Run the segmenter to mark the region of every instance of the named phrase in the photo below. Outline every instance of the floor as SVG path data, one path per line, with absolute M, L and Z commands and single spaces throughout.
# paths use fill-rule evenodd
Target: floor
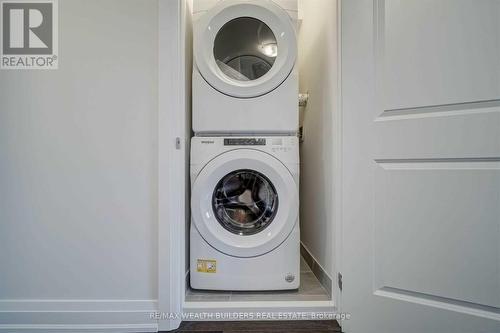
M 326 333 L 341 332 L 340 326 L 338 325 L 337 321 L 331 320 L 327 320 L 323 321 L 273 321 L 231 322 L 183 322 L 177 331 L 172 331 L 176 333 L 258 333 Z
M 207 301 L 220 301 L 224 302 L 233 301 L 311 301 L 326 301 L 331 299 L 328 293 L 318 280 L 302 257 L 301 258 L 301 281 L 299 290 L 285 291 L 251 292 L 211 291 L 201 291 L 189 289 L 186 293 L 186 302 Z

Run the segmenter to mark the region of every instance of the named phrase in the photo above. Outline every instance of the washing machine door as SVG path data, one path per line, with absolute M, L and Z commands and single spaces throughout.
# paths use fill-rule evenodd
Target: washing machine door
M 298 196 L 297 187 L 289 170 L 278 160 L 270 155 L 260 151 L 249 149 L 237 149 L 222 154 L 215 158 L 205 166 L 195 180 L 193 185 L 191 199 L 192 221 L 203 238 L 214 248 L 228 255 L 239 257 L 252 257 L 262 255 L 276 248 L 289 236 L 298 219 Z
M 243 1 L 239 0 L 222 0 L 195 23 L 194 36 L 194 54 L 196 66 L 203 78 L 214 88 L 224 94 L 240 98 L 249 98 L 263 95 L 275 89 L 287 78 L 294 66 L 297 54 L 297 44 L 295 32 L 291 19 L 287 13 L 272 1 L 266 0 Z

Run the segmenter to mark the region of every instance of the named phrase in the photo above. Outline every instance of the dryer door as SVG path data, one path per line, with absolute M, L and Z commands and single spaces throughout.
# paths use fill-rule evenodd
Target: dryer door
M 297 45 L 295 31 L 290 17 L 285 11 L 271 1 L 258 0 L 250 1 L 221 1 L 209 11 L 195 24 L 194 39 L 194 55 L 197 68 L 205 80 L 214 88 L 224 94 L 241 98 L 249 98 L 263 95 L 275 89 L 287 78 L 294 66 L 297 54 Z
M 250 257 L 262 255 L 272 250 L 278 246 L 288 237 L 298 220 L 298 196 L 297 187 L 291 174 L 285 166 L 278 160 L 270 155 L 260 151 L 248 149 L 236 149 L 220 155 L 207 164 L 202 170 L 194 182 L 191 197 L 192 221 L 202 236 L 211 246 L 228 255 L 240 257 Z

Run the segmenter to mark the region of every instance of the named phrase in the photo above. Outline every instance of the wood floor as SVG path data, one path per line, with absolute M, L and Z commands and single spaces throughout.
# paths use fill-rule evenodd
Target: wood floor
M 255 333 L 259 332 L 264 333 L 325 333 L 342 332 L 338 324 L 335 320 L 323 321 L 248 321 L 218 322 L 214 321 L 208 322 L 182 322 L 179 329 L 172 332 L 179 333 Z

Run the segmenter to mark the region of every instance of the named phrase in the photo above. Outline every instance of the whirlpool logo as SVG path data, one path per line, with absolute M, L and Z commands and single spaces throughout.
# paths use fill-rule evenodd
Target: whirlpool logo
M 29 1 L 19 0 L 0 0 L 1 34 L 1 56 L 0 69 L 58 69 L 58 21 L 57 0 L 33 0 Z

